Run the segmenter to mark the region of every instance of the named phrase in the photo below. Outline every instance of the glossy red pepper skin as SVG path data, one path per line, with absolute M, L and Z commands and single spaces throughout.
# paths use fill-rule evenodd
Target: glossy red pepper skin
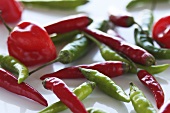
M 21 18 L 23 10 L 23 8 L 22 4 L 15 0 L 0 0 L 0 9 L 2 17 L 3 18 L 5 22 L 10 23 L 18 22 Z
M 139 79 L 145 86 L 146 86 L 150 89 L 154 96 L 156 101 L 157 107 L 159 110 L 162 105 L 163 105 L 164 101 L 164 92 L 161 86 L 158 82 L 154 77 L 155 76 L 153 76 L 145 70 L 140 70 L 140 72 L 139 70 L 137 74 Z
M 60 100 L 61 101 L 74 113 L 88 113 L 85 108 L 81 101 L 80 101 L 74 93 L 70 91 L 68 86 L 60 79 L 55 77 L 49 77 L 51 78 L 47 78 L 43 81 L 43 85 L 46 89 L 51 90 L 54 92 L 54 93 Z
M 74 66 L 65 68 L 60 70 L 53 73 L 43 75 L 40 79 L 43 80 L 46 78 L 51 77 L 56 77 L 62 79 L 69 79 L 84 78 L 84 77 L 80 70 L 79 71 L 80 66 L 82 68 L 98 70 L 100 72 L 111 78 L 114 77 L 119 76 L 129 71 L 130 67 L 127 63 L 124 63 L 120 61 L 104 61 L 106 62 L 102 62 L 84 65 Z
M 87 16 L 88 15 L 80 14 L 76 14 L 78 15 L 74 15 L 63 18 L 62 19 L 55 22 L 44 27 L 48 33 L 48 34 L 59 33 L 64 33 L 69 32 L 75 30 L 77 30 L 81 28 L 86 27 L 90 24 L 92 23 L 92 19 Z
M 114 22 L 114 25 L 122 27 L 130 27 L 135 24 L 134 18 L 128 13 L 116 10 L 110 10 L 109 13 L 109 19 L 113 24 Z
M 39 64 L 45 63 L 50 61 L 56 58 L 57 54 L 56 52 L 56 48 L 45 29 L 40 27 L 37 25 L 33 23 L 29 22 L 21 22 L 13 29 L 8 38 L 7 43 L 8 47 L 8 51 L 10 55 L 16 58 L 24 64 L 24 65 L 29 66 L 33 66 Z
M 161 18 L 154 24 L 152 32 L 152 36 L 155 41 L 159 43 L 158 44 L 162 47 L 166 48 L 170 48 L 170 28 L 169 30 L 170 22 L 170 14 L 169 16 L 165 16 Z
M 26 97 L 39 103 L 45 106 L 48 106 L 48 104 L 45 98 L 36 90 L 32 87 L 26 83 L 22 82 L 23 83 L 18 84 L 18 81 L 16 77 L 9 72 L 1 68 L 0 69 L 0 87 L 1 87 L 9 91 L 22 96 Z
M 163 105 L 160 109 L 158 113 L 170 113 L 170 100 L 168 100 L 168 101 L 163 104 Z
M 111 48 L 121 53 L 122 53 L 136 63 L 138 63 L 144 65 L 149 66 L 153 64 L 155 64 L 155 58 L 148 52 L 142 48 L 138 46 L 134 45 L 124 41 L 121 39 L 117 37 L 109 35 L 96 29 L 84 28 L 82 29 L 80 29 L 84 32 L 92 36 L 101 42 L 107 45 Z

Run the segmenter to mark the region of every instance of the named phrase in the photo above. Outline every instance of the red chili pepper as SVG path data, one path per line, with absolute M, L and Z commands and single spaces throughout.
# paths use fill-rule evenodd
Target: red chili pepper
M 170 15 L 166 16 L 165 16 L 161 18 L 154 24 L 152 32 L 153 39 L 157 42 L 158 42 L 158 44 L 162 47 L 166 48 L 170 48 L 170 27 L 169 29 L 170 23 Z
M 3 18 L 5 22 L 7 22 L 11 23 L 19 21 L 21 18 L 23 10 L 23 6 L 18 1 L 14 0 L 0 0 L 0 10 L 2 17 Z
M 65 68 L 53 73 L 43 75 L 40 79 L 43 80 L 46 78 L 51 77 L 55 77 L 63 79 L 71 79 L 80 78 L 84 78 L 84 77 L 80 70 L 79 71 L 80 66 L 82 68 L 98 70 L 100 72 L 106 75 L 107 76 L 111 77 L 110 78 L 122 75 L 124 73 L 128 72 L 130 68 L 130 66 L 126 63 L 119 61 L 104 61 L 106 62 L 101 62 L 88 65 L 82 65 L 69 67 Z
M 48 34 L 59 33 L 64 33 L 79 29 L 85 27 L 86 27 L 90 24 L 92 23 L 92 19 L 90 19 L 87 15 L 81 14 L 76 14 L 78 15 L 74 15 L 66 17 L 58 21 L 53 23 L 46 26 L 45 27 L 45 28 L 48 33 Z
M 155 76 L 153 76 L 145 70 L 139 70 L 137 74 L 140 81 L 151 90 L 155 98 L 157 105 L 158 110 L 163 104 L 164 102 L 164 92 L 161 86 L 154 77 Z
M 85 108 L 81 101 L 80 101 L 74 93 L 70 91 L 68 86 L 60 79 L 55 77 L 49 77 L 51 78 L 47 78 L 43 81 L 43 85 L 46 89 L 51 90 L 55 93 L 55 94 L 60 100 L 61 101 L 74 113 L 88 113 Z
M 163 104 L 163 105 L 160 109 L 158 113 L 170 113 L 170 100 L 168 100 L 168 101 Z
M 115 10 L 110 10 L 109 13 L 109 20 L 113 23 L 118 26 L 125 27 L 129 27 L 135 24 L 136 22 L 135 23 L 134 19 L 129 13 L 120 11 L 113 9 Z
M 8 38 L 7 45 L 8 43 L 8 51 L 10 55 L 16 58 L 20 61 L 27 66 L 31 66 L 39 64 L 48 62 L 56 58 L 56 48 L 49 36 L 47 32 L 44 29 L 33 23 L 27 22 L 21 22 L 16 26 L 10 34 Z
M 0 69 L 0 87 L 1 87 L 9 91 L 22 96 L 26 97 L 39 103 L 45 106 L 48 106 L 46 99 L 36 90 L 32 87 L 26 83 L 23 82 L 19 84 L 18 85 L 18 81 L 16 77 L 9 72 L 1 68 Z
M 144 65 L 149 66 L 153 64 L 155 64 L 155 58 L 148 52 L 142 48 L 138 46 L 134 45 L 124 41 L 121 39 L 120 38 L 109 35 L 96 29 L 81 28 L 83 29 L 81 30 L 88 34 L 92 36 L 98 40 L 104 43 L 113 49 L 117 51 L 122 53 L 128 57 L 133 61 L 140 64 Z

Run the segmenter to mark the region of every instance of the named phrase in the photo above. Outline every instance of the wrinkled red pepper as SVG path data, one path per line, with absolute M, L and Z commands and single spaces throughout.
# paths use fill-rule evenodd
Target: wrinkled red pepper
M 103 32 L 96 29 L 84 28 L 81 29 L 81 30 L 86 33 L 92 36 L 98 40 L 102 42 L 110 47 L 115 50 L 125 55 L 125 56 L 129 58 L 133 61 L 140 64 L 144 65 L 149 66 L 153 64 L 155 64 L 155 58 L 148 52 L 142 48 L 138 46 L 134 45 L 124 41 L 121 39 L 117 37 L 109 35 L 108 34 Z
M 85 108 L 81 101 L 80 101 L 74 93 L 70 91 L 68 86 L 60 79 L 55 77 L 49 77 L 51 78 L 47 78 L 43 81 L 43 85 L 46 89 L 51 90 L 55 93 L 55 94 L 60 100 L 61 101 L 74 113 L 88 113 Z
M 110 78 L 122 75 L 124 73 L 128 72 L 130 68 L 131 67 L 127 64 L 120 61 L 106 61 L 104 62 L 95 63 L 91 64 L 83 65 L 68 67 L 60 70 L 53 73 L 43 75 L 40 79 L 43 80 L 46 78 L 51 77 L 55 77 L 63 79 L 71 79 L 80 78 L 84 78 L 84 77 L 80 70 L 79 69 L 80 67 L 83 68 L 98 70 L 100 72 L 106 75 L 107 76 L 111 77 Z
M 45 106 L 48 106 L 48 104 L 45 98 L 36 90 L 32 87 L 26 83 L 22 82 L 23 83 L 18 84 L 18 81 L 16 77 L 9 72 L 1 68 L 0 69 L 0 87 L 1 87 L 9 91 L 22 96 L 26 97 L 39 103 Z
M 153 76 L 145 70 L 139 70 L 137 74 L 140 81 L 151 90 L 155 98 L 157 105 L 158 110 L 163 104 L 164 102 L 164 92 L 161 86 L 158 82 L 154 77 L 155 76 Z
M 2 17 L 3 18 L 5 22 L 13 23 L 14 22 L 18 22 L 21 18 L 23 10 L 23 8 L 22 4 L 15 0 L 0 0 L 0 10 Z
M 10 55 L 16 58 L 20 61 L 27 66 L 33 66 L 39 64 L 45 63 L 50 61 L 56 58 L 57 54 L 56 53 L 56 48 L 45 29 L 40 27 L 37 25 L 33 23 L 29 22 L 21 22 L 12 30 L 9 36 L 7 41 L 8 47 L 8 51 Z
M 60 34 L 68 32 L 75 30 L 77 30 L 81 28 L 86 27 L 90 24 L 92 23 L 92 19 L 87 16 L 88 15 L 82 14 L 76 14 L 78 15 L 74 15 L 63 18 L 62 19 L 55 22 L 44 27 L 48 33 L 49 34 L 58 33 L 62 33 Z

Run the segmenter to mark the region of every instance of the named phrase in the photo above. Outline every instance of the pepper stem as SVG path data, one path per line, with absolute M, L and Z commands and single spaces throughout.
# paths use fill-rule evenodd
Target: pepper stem
M 9 32 L 13 31 L 12 30 L 7 24 L 3 18 L 2 17 L 2 11 L 0 9 L 0 19 Z
M 33 69 L 30 73 L 29 71 L 29 75 L 30 75 L 39 70 L 49 65 L 59 61 L 59 59 L 57 58 L 53 60 L 49 62 L 48 62 L 43 65 L 39 67 L 34 70 Z

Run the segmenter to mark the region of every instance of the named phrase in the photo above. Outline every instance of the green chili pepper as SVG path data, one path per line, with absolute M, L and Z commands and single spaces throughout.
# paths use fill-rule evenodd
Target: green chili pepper
M 67 41 L 67 42 L 73 40 L 73 39 L 76 35 L 80 33 L 80 31 L 76 30 L 74 31 L 73 31 L 66 33 L 62 34 L 58 34 L 51 36 L 52 41 L 56 44 Z
M 89 113 L 108 113 L 100 109 L 92 107 L 91 107 L 86 109 L 88 112 Z
M 21 2 L 26 6 L 30 6 L 39 8 L 54 9 L 66 10 L 70 9 L 74 9 L 79 6 L 83 5 L 89 2 L 88 0 L 18 0 Z
M 95 70 L 90 69 L 80 68 L 80 69 L 82 73 L 87 79 L 96 83 L 96 84 L 99 88 L 100 89 L 105 93 L 110 96 L 118 100 L 125 102 L 129 102 L 130 100 L 126 93 L 124 92 L 122 88 L 113 82 L 112 79 L 101 73 Z
M 147 71 L 151 74 L 155 74 L 160 73 L 164 71 L 168 68 L 169 68 L 170 64 L 165 64 L 157 65 L 147 66 L 147 67 L 142 65 L 136 64 L 138 68 L 139 68 L 143 69 Z
M 18 75 L 18 82 L 19 84 L 23 82 L 29 75 L 29 72 L 28 68 L 19 61 L 13 57 L 11 56 L 6 55 L 8 56 L 4 56 L 0 55 L 0 63 L 1 67 L 17 75 Z
M 135 85 L 131 82 L 130 85 L 130 99 L 134 108 L 136 112 L 137 113 L 157 113 L 155 109 L 151 103 L 145 96 L 141 90 Z
M 129 10 L 134 8 L 138 6 L 144 6 L 149 3 L 157 2 L 161 2 L 159 3 L 163 2 L 167 2 L 168 4 L 169 0 L 132 0 L 126 5 L 126 9 L 128 9 Z
M 29 74 L 31 74 L 42 68 L 55 62 L 60 62 L 64 64 L 67 64 L 72 62 L 76 60 L 84 55 L 88 52 L 90 47 L 91 41 L 83 35 L 79 38 L 76 38 L 76 39 L 69 43 L 65 46 L 62 49 L 59 53 L 57 58 L 54 60 L 45 64 L 30 72 Z
M 148 42 L 148 37 L 144 34 L 139 33 L 138 29 L 135 29 L 134 32 L 135 41 L 136 45 L 137 45 L 143 48 L 149 52 L 157 59 L 170 59 L 170 49 L 163 48 L 159 48 L 152 45 L 152 42 L 151 44 L 149 40 Z
M 77 99 L 83 100 L 88 96 L 91 94 L 94 89 L 96 85 L 94 82 L 92 82 L 88 81 L 90 82 L 85 82 L 83 83 L 79 86 L 73 90 L 73 93 L 79 98 Z M 47 107 L 38 113 L 56 113 L 67 109 L 67 106 L 60 101 L 59 101 L 55 103 L 54 103 L 51 105 Z

